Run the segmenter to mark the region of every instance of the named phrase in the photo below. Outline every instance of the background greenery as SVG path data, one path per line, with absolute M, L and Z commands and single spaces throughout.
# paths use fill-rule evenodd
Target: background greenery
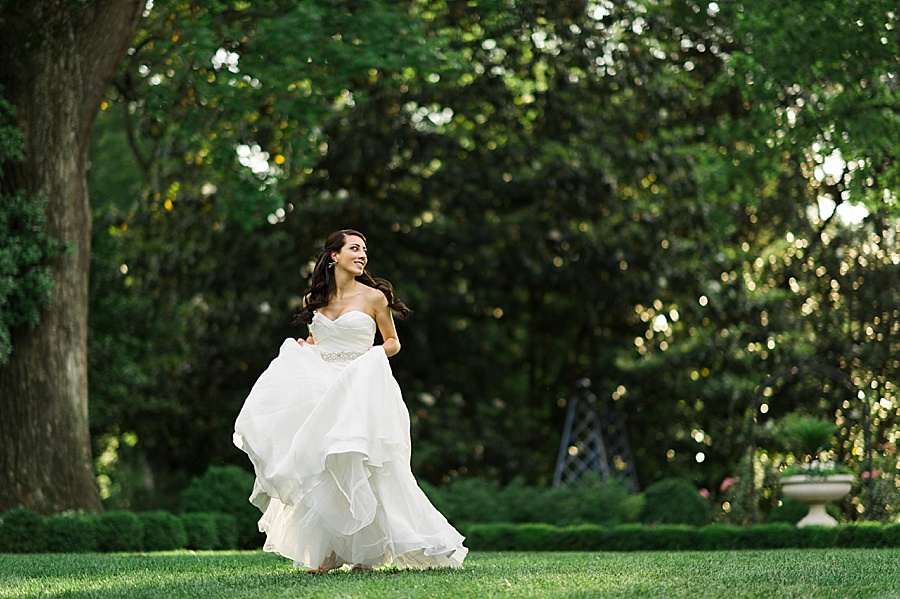
M 91 429 L 102 493 L 109 508 L 181 510 L 181 491 L 211 466 L 248 463 L 231 444 L 231 428 L 240 404 L 284 337 L 305 334 L 289 326 L 318 245 L 334 229 L 354 226 L 368 235 L 373 273 L 389 277 L 416 314 L 398 326 L 405 350 L 391 361 L 413 416 L 415 474 L 435 487 L 472 476 L 500 488 L 549 484 L 573 382 L 587 376 L 600 400 L 622 407 L 642 488 L 677 475 L 712 494 L 715 515 L 742 522 L 740 483 L 747 485 L 746 432 L 750 417 L 765 421 L 796 410 L 825 414 L 838 424 L 834 456 L 874 483 L 867 503 L 859 495 L 842 506 L 845 519 L 897 517 L 897 380 L 900 331 L 898 167 L 897 18 L 895 2 L 862 0 L 811 7 L 797 0 L 709 3 L 675 0 L 629 3 L 560 1 L 260 2 L 191 3 L 159 0 L 148 11 L 94 128 L 89 179 L 94 214 L 90 330 Z M 12 289 L 38 299 L 14 305 L 33 311 L 48 284 L 35 267 L 48 243 L 37 236 L 40 215 L 24 214 L 16 222 L 35 223 L 25 252 L 0 251 L 0 308 Z M 846 372 L 862 394 L 813 374 L 776 382 L 752 413 L 754 390 L 769 374 L 811 360 Z M 768 481 L 785 454 L 762 436 L 756 483 Z M 0 356 L 6 327 L 30 322 L 4 308 L 0 313 Z M 15 140 L 3 130 L 2 160 L 13 159 Z M 864 423 L 878 461 L 863 461 Z M 760 498 L 765 512 L 776 506 L 777 493 Z M 17 206 L 3 199 L 2 216 Z

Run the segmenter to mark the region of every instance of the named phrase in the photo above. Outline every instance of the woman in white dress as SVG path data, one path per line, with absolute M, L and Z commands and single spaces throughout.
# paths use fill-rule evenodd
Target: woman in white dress
M 234 444 L 249 455 L 257 476 L 250 499 L 263 513 L 258 526 L 267 536 L 264 549 L 292 559 L 296 567 L 320 574 L 347 565 L 360 571 L 391 564 L 402 568 L 460 567 L 467 553 L 462 537 L 432 505 L 411 474 L 409 415 L 387 359 L 401 350 L 392 312 L 405 316 L 411 311 L 395 298 L 389 282 L 368 275 L 366 237 L 354 230 L 341 230 L 329 236 L 313 270 L 311 285 L 296 319 L 309 325 L 309 338 L 284 341 L 277 356 L 251 390 L 235 423 Z M 376 328 L 384 342 L 373 347 Z

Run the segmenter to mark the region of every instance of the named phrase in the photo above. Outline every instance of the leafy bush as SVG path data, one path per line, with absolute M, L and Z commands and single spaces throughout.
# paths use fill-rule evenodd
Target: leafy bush
M 186 547 L 190 549 L 201 550 L 210 550 L 220 548 L 220 543 L 216 515 L 209 513 L 198 513 L 186 513 L 181 515 L 181 521 L 187 536 L 187 542 Z
M 739 549 L 741 545 L 741 533 L 744 529 L 741 527 L 732 525 L 712 524 L 700 529 L 700 541 L 701 547 L 705 550 L 730 550 Z
M 716 524 L 700 528 L 687 525 L 668 525 L 650 526 L 630 524 L 611 528 L 594 525 L 563 527 L 535 524 L 473 524 L 464 529 L 468 548 L 477 551 L 606 551 L 629 552 L 633 551 L 736 550 L 794 548 L 826 548 L 840 546 L 845 542 L 854 547 L 900 547 L 900 525 L 883 526 L 877 523 L 868 523 L 862 526 L 797 528 L 785 523 L 776 523 L 744 527 Z
M 248 501 L 254 482 L 253 475 L 234 465 L 210 467 L 201 477 L 194 478 L 182 495 L 182 513 L 201 512 L 218 512 L 232 516 L 237 527 L 237 543 L 239 548 L 254 549 L 262 546 L 263 538 L 258 529 L 258 521 L 261 515 L 258 509 Z
M 238 528 L 234 517 L 229 514 L 214 512 L 212 515 L 216 524 L 218 544 L 218 549 L 236 549 L 238 546 Z
M 478 478 L 460 478 L 439 489 L 437 504 L 445 510 L 444 515 L 452 522 L 462 523 L 469 522 L 487 523 L 509 521 L 505 508 L 500 501 L 500 489 L 498 483 Z
M 605 530 L 602 534 L 602 550 L 607 551 L 635 551 L 642 550 L 645 546 L 645 535 L 647 527 L 637 524 L 628 524 Z
M 422 484 L 423 489 L 438 509 L 452 522 L 457 524 L 503 522 L 551 524 L 561 526 L 584 524 L 601 524 L 609 526 L 636 521 L 642 504 L 642 497 L 629 491 L 623 483 L 612 480 L 604 482 L 598 477 L 587 477 L 577 484 L 559 488 L 528 486 L 519 478 L 501 488 L 498 483 L 476 478 L 459 478 L 446 485 L 438 487 Z
M 552 509 L 554 497 L 554 490 L 527 485 L 523 478 L 516 478 L 501 489 L 493 488 L 497 493 L 495 500 L 502 508 L 501 520 L 509 522 L 549 522 L 553 514 L 559 514 L 558 510 Z M 553 523 L 558 523 L 553 519 Z
M 795 524 L 808 514 L 810 508 L 805 503 L 783 496 L 781 505 L 774 508 L 770 513 L 768 517 L 768 522 L 772 523 L 785 522 L 783 523 Z
M 672 551 L 697 550 L 702 548 L 701 529 L 693 526 L 680 524 L 667 524 L 654 527 L 644 535 L 642 550 L 659 550 Z
M 0 552 L 13 553 L 30 553 L 43 551 L 46 546 L 47 533 L 45 519 L 40 515 L 23 507 L 19 507 L 5 512 L 0 520 Z
M 791 524 L 777 522 L 757 525 L 751 528 L 743 529 L 740 535 L 742 543 L 741 548 L 746 549 L 765 549 L 795 547 L 797 543 L 794 533 L 797 529 Z
M 892 547 L 900 547 L 900 523 L 885 525 L 883 535 L 885 546 Z
M 549 524 L 532 523 L 518 525 L 516 533 L 516 545 L 518 550 L 523 551 L 553 551 L 565 549 L 560 529 Z
M 52 301 L 54 282 L 47 261 L 63 252 L 64 246 L 46 235 L 46 197 L 28 197 L 22 190 L 9 195 L 0 195 L 0 365 L 4 364 L 12 350 L 11 330 L 26 325 L 34 325 L 39 321 L 41 310 Z M 15 107 L 0 97 L 0 164 L 24 160 L 22 131 L 16 124 Z
M 591 523 L 609 526 L 636 521 L 639 508 L 634 510 L 635 503 L 633 499 L 641 497 L 632 494 L 622 482 L 613 480 L 602 482 L 599 476 L 584 479 L 575 485 L 558 489 L 550 489 L 544 492 L 544 500 L 540 506 L 541 511 L 534 516 L 534 521 L 563 525 L 584 524 Z
M 687 480 L 676 478 L 669 478 L 657 482 L 648 487 L 644 493 L 644 502 L 640 519 L 644 524 L 684 524 L 696 526 L 703 526 L 710 523 L 710 508 L 708 503 L 699 493 L 695 486 Z
M 564 529 L 561 549 L 576 551 L 596 551 L 604 549 L 602 542 L 602 534 L 606 529 L 597 525 L 591 524 L 576 525 L 569 526 Z
M 144 533 L 144 549 L 148 551 L 162 551 L 183 548 L 187 546 L 188 538 L 184 526 L 179 518 L 169 512 L 161 511 L 145 512 L 139 513 L 138 517 L 142 522 Z
M 841 547 L 857 547 L 861 548 L 872 547 L 882 547 L 886 546 L 886 539 L 884 534 L 884 527 L 878 523 L 872 522 L 862 522 L 839 527 L 836 536 L 836 544 Z
M 89 552 L 96 551 L 100 545 L 100 518 L 97 514 L 74 513 L 64 513 L 51 516 L 45 520 L 47 532 L 46 550 L 52 552 Z
M 506 523 L 490 523 L 486 524 L 461 525 L 460 530 L 466 537 L 466 545 L 471 549 L 482 551 L 505 551 L 517 549 L 517 535 L 518 525 Z
M 102 551 L 116 552 L 139 551 L 143 549 L 144 531 L 143 524 L 136 514 L 124 511 L 110 511 L 100 516 L 99 529 L 99 544 Z
M 795 534 L 798 540 L 797 547 L 810 548 L 827 548 L 836 546 L 837 532 L 839 527 L 819 526 L 809 526 L 795 529 Z

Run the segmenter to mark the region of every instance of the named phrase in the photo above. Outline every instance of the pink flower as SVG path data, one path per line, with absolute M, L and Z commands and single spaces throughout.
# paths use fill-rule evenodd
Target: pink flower
M 876 478 L 881 475 L 881 470 L 875 469 L 870 471 L 871 470 L 863 471 L 860 475 L 861 479 Z
M 709 490 L 705 488 L 700 488 L 699 493 L 703 498 L 708 499 L 710 498 L 710 494 Z
M 737 482 L 741 479 L 738 477 L 726 477 L 722 482 L 720 486 L 720 491 L 724 491 Z

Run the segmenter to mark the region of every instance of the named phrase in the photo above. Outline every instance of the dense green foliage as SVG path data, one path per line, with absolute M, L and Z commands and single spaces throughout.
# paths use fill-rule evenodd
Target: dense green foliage
M 309 258 L 328 231 L 352 225 L 368 235 L 373 273 L 389 277 L 416 314 L 398 327 L 405 350 L 391 361 L 413 415 L 415 472 L 435 485 L 468 473 L 504 484 L 522 475 L 529 484 L 549 481 L 572 381 L 587 375 L 600 401 L 615 402 L 625 413 L 642 486 L 676 474 L 715 491 L 728 476 L 754 477 L 738 470 L 746 451 L 748 422 L 800 410 L 824 414 L 839 426 L 835 459 L 872 474 L 881 489 L 896 492 L 897 381 L 900 320 L 898 289 L 898 131 L 896 5 L 882 0 L 833 4 L 808 12 L 800 2 L 697 3 L 684 1 L 585 4 L 580 2 L 372 3 L 272 2 L 250 11 L 241 3 L 154 2 L 96 127 L 90 179 L 95 212 L 91 332 L 92 429 L 111 484 L 108 499 L 162 505 L 210 464 L 245 461 L 230 445 L 230 428 L 244 396 L 285 336 L 304 334 L 287 326 L 305 285 Z M 770 374 L 810 360 L 842 370 L 866 393 L 861 396 L 821 376 L 786 376 L 767 391 L 762 412 L 750 413 L 755 389 Z M 890 491 L 879 504 L 866 489 L 845 512 L 889 518 Z M 881 456 L 881 465 L 865 462 L 864 431 Z M 139 500 L 133 488 L 149 479 L 157 496 Z M 762 447 L 771 466 L 783 458 L 777 446 Z
M 101 533 L 100 549 L 106 551 L 139 551 L 143 548 L 144 536 L 144 527 L 142 521 L 136 513 L 124 511 L 108 511 L 102 517 L 99 524 Z
M 607 519 L 604 524 L 584 523 L 562 526 L 541 522 L 467 522 L 459 526 L 468 548 L 475 551 L 704 551 L 757 549 L 854 547 L 861 548 L 900 547 L 900 524 L 861 523 L 834 527 L 814 527 L 797 528 L 788 522 L 773 522 L 747 527 L 716 524 L 700 526 L 684 524 L 621 524 Z M 213 513 L 190 513 L 177 516 L 167 512 L 110 512 L 104 515 L 71 513 L 45 517 L 23 509 L 15 509 L 0 516 L 0 531 L 6 540 L 0 547 L 0 553 L 64 553 L 140 551 L 155 552 L 179 549 L 234 549 L 236 538 L 227 531 L 234 523 L 233 518 Z M 126 524 L 120 529 L 114 528 L 119 524 Z
M 208 513 L 187 513 L 181 515 L 181 520 L 187 536 L 187 540 L 186 547 L 195 550 L 203 550 L 224 549 L 236 546 L 236 542 L 229 545 L 225 544 L 220 539 L 215 515 Z
M 480 524 L 468 526 L 463 529 L 469 545 L 479 551 L 707 551 L 722 551 L 797 548 L 807 549 L 900 547 L 900 524 L 884 525 L 868 523 L 838 527 L 812 527 L 798 528 L 786 523 L 768 523 L 749 527 L 714 525 L 700 527 L 666 524 L 656 526 L 626 525 L 615 527 L 604 527 L 593 525 L 558 527 L 542 524 Z
M 896 597 L 895 583 L 899 573 L 895 550 L 826 549 L 724 552 L 582 553 L 478 553 L 470 555 L 464 569 L 401 572 L 387 571 L 362 574 L 340 571 L 324 576 L 305 576 L 296 572 L 287 560 L 264 552 L 130 555 L 0 556 L 0 597 L 14 599 L 52 593 L 95 597 L 138 596 L 150 599 L 176 599 L 244 597 L 250 599 L 295 596 L 310 597 L 361 596 L 393 599 L 426 597 L 454 599 L 459 597 L 514 598 L 591 596 L 604 597 L 696 597 L 721 598 L 774 596 L 795 598 L 814 597 L 825 599 Z
M 12 350 L 11 331 L 15 328 L 34 325 L 38 322 L 41 310 L 52 300 L 53 282 L 46 261 L 60 252 L 59 245 L 43 233 L 46 220 L 45 201 L 27 197 L 21 190 L 8 195 L 1 191 L 6 186 L 0 186 L 0 366 L 4 363 Z M 14 124 L 14 108 L 0 96 L 0 167 L 6 162 L 22 160 L 22 133 Z
M 165 511 L 137 512 L 111 511 L 101 515 L 90 513 L 62 513 L 45 517 L 24 508 L 17 508 L 0 515 L 0 553 L 62 553 L 162 551 L 177 549 L 236 549 L 238 540 L 233 517 L 222 513 L 191 513 L 178 516 Z
M 178 517 L 166 511 L 159 510 L 150 512 L 141 512 L 137 514 L 144 531 L 144 537 L 143 546 L 146 551 L 163 551 L 177 549 L 186 547 L 188 543 L 188 537 L 184 525 Z
M 235 531 L 219 539 L 221 543 L 227 543 L 231 536 L 236 535 L 236 547 L 250 549 L 261 546 L 264 538 L 259 532 L 257 523 L 261 515 L 259 509 L 247 500 L 253 488 L 253 476 L 237 466 L 210 467 L 202 476 L 195 477 L 184 491 L 181 498 L 181 510 L 184 515 L 197 512 L 204 513 L 211 512 L 225 514 L 232 518 Z
M 46 550 L 59 553 L 76 553 L 96 551 L 100 548 L 101 538 L 100 517 L 94 514 L 70 513 L 55 514 L 46 520 L 47 543 Z
M 648 524 L 682 524 L 696 526 L 702 526 L 710 522 L 709 504 L 698 492 L 695 486 L 688 480 L 677 478 L 667 478 L 653 483 L 645 490 L 643 504 L 640 515 L 641 522 Z
M 462 478 L 436 488 L 425 484 L 424 490 L 439 511 L 453 523 L 542 523 L 556 525 L 572 525 L 588 523 L 610 526 L 622 523 L 637 521 L 642 503 L 642 496 L 630 493 L 624 485 L 616 483 L 603 484 L 598 480 L 589 480 L 587 476 L 581 484 L 560 488 L 526 485 L 521 479 L 517 479 L 504 486 L 492 481 L 475 478 Z
M 0 522 L 2 529 L 0 536 L 0 551 L 7 553 L 20 552 L 25 553 L 41 551 L 47 545 L 47 527 L 46 520 L 38 514 L 24 508 L 18 508 L 3 513 Z

